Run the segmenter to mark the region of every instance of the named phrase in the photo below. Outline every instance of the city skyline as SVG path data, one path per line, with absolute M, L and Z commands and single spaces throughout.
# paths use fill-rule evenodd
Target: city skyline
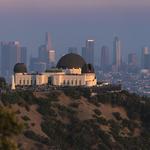
M 68 55 L 74 58 L 73 61 L 78 63 L 78 57 L 83 61 L 80 62 L 88 62 L 82 69 L 86 72 L 91 73 L 95 71 L 98 81 L 102 81 L 114 84 L 122 83 L 124 89 L 130 89 L 138 93 L 148 94 L 149 90 L 146 78 L 149 78 L 150 72 L 150 60 L 149 47 L 141 47 L 140 59 L 137 59 L 137 53 L 132 53 L 134 52 L 127 53 L 127 60 L 122 62 L 122 40 L 117 36 L 113 37 L 113 41 L 110 49 L 107 45 L 103 45 L 103 46 L 99 51 L 98 60 L 98 64 L 93 62 L 95 59 L 95 48 L 95 43 L 96 39 L 86 39 L 84 42 L 84 47 L 82 47 L 82 52 L 81 50 L 78 56 L 76 47 L 68 47 L 65 52 L 61 57 L 57 57 L 56 61 L 56 56 L 57 50 L 52 48 L 53 43 L 51 41 L 52 38 L 50 33 L 45 32 L 45 39 L 43 43 L 39 43 L 38 56 L 32 55 L 30 58 L 29 64 L 30 65 L 26 64 L 27 52 L 29 52 L 26 45 L 22 45 L 19 41 L 3 41 L 1 47 L 1 56 L 2 62 L 1 67 L 1 75 L 4 76 L 7 82 L 10 82 L 11 75 L 13 72 L 13 67 L 15 64 L 20 66 L 28 66 L 29 70 L 25 69 L 23 70 L 28 70 L 28 75 L 33 77 L 35 80 L 35 73 L 37 76 L 37 81 L 40 85 L 48 80 L 43 75 L 39 76 L 39 75 L 52 69 L 52 72 L 57 69 L 59 62 L 58 60 Z M 24 76 L 19 76 L 17 83 L 26 84 L 31 84 L 28 77 L 24 83 Z M 135 83 L 135 80 L 131 81 L 129 79 L 135 77 L 135 79 L 139 79 L 139 82 Z M 109 58 L 109 48 L 112 53 Z M 140 85 L 142 85 L 143 93 L 140 89 Z M 72 59 L 71 60 L 69 56 L 69 61 L 64 61 L 69 63 Z M 16 84 L 16 78 L 12 83 Z M 71 81 L 69 81 L 69 84 L 75 84 Z M 10 61 L 6 62 L 8 57 Z M 137 87 L 135 88 L 134 84 L 137 84 Z M 65 80 L 65 85 L 68 84 Z M 81 84 L 80 80 L 78 84 Z M 13 76 L 11 80 L 13 81 Z M 47 80 L 42 80 L 45 78 Z M 77 55 L 77 59 L 76 60 L 76 55 Z M 79 68 L 79 72 L 81 71 Z M 4 65 L 7 64 L 7 66 Z
M 30 150 L 34 149 L 45 150 L 87 150 L 128 150 L 137 149 L 146 150 L 150 149 L 150 45 L 150 0 L 0 0 L 0 123 L 0 150 Z
M 123 55 L 130 51 L 136 52 L 140 53 L 141 47 L 148 46 L 150 45 L 150 38 L 149 29 L 150 23 L 149 19 L 150 9 L 150 2 L 146 0 L 144 1 L 114 0 L 110 1 L 106 0 L 93 0 L 95 1 L 87 0 L 80 0 L 75 1 L 61 0 L 52 1 L 44 0 L 42 2 L 38 0 L 25 1 L 13 0 L 0 0 L 0 14 L 1 20 L 0 37 L 0 41 L 9 40 L 19 40 L 23 45 L 27 45 L 30 53 L 36 54 L 38 47 L 38 43 L 43 43 L 43 34 L 46 30 L 51 33 L 53 46 L 60 54 L 60 57 L 65 51 L 65 49 L 71 46 L 78 46 L 77 49 L 83 46 L 84 40 L 92 38 L 96 39 L 96 55 L 99 49 L 102 45 L 106 45 L 111 49 L 112 42 L 113 37 L 116 35 L 120 37 L 121 41 L 123 41 Z
M 10 40 L 1 41 L 2 43 L 17 42 L 21 43 L 23 49 L 27 49 L 28 47 L 28 51 L 26 58 L 21 58 L 27 60 L 22 62 L 25 62 L 27 65 L 29 62 L 31 57 L 36 58 L 34 57 L 39 57 L 40 62 L 41 61 L 46 61 L 44 60 L 48 58 L 44 58 L 49 56 L 47 56 L 47 54 L 48 52 L 55 51 L 55 55 L 56 61 L 61 57 L 66 54 L 69 53 L 77 53 L 83 57 L 84 59 L 88 61 L 92 64 L 96 65 L 101 66 L 101 60 L 102 58 L 100 54 L 101 54 L 101 47 L 97 47 L 97 42 L 94 42 L 98 40 L 96 39 L 85 39 L 84 44 L 82 42 L 82 47 L 78 46 L 80 45 L 70 46 L 72 44 L 70 44 L 65 48 L 64 53 L 63 53 L 60 55 L 59 51 L 54 49 L 52 45 L 53 45 L 52 40 L 51 34 L 49 32 L 45 32 L 45 39 L 43 43 L 38 43 L 38 49 L 37 47 L 36 52 L 37 54 L 33 53 L 35 54 L 30 55 L 30 50 L 28 46 L 26 45 L 22 45 L 22 44 L 19 39 L 18 41 L 13 40 L 9 41 Z M 112 57 L 109 58 L 110 64 L 114 64 L 115 62 L 114 58 L 116 54 L 118 55 L 119 53 L 120 57 L 119 55 L 120 63 L 119 61 L 120 65 L 122 62 L 127 64 L 128 62 L 128 55 L 134 53 L 137 55 L 138 66 L 139 65 L 141 64 L 141 50 L 145 48 L 149 50 L 149 46 L 145 45 L 139 49 L 140 52 L 133 52 L 132 50 L 131 50 L 124 55 L 122 52 L 123 52 L 123 48 L 122 45 L 123 41 L 117 36 L 115 36 L 111 45 L 111 47 L 102 43 L 101 44 L 109 49 L 109 52 Z M 115 54 L 115 48 L 120 49 L 119 51 L 120 52 Z M 114 41 L 116 41 L 116 38 L 118 42 L 119 40 L 119 47 L 117 46 L 118 44 Z M 87 43 L 91 43 L 90 45 Z M 91 59 L 90 61 L 87 59 Z M 87 47 L 90 46 L 89 48 Z M 90 53 L 91 50 L 91 55 Z M 88 54 L 83 54 L 86 53 Z M 88 55 L 90 56 L 85 56 Z M 98 51 L 98 55 L 97 53 Z M 80 48 L 77 48 L 78 47 Z M 90 57 L 92 58 L 89 58 Z

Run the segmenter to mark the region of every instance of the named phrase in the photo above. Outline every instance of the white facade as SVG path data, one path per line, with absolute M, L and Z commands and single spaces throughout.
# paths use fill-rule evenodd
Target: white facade
M 14 76 L 14 80 L 16 87 L 18 85 L 23 86 L 38 85 L 43 85 L 48 83 L 48 77 L 42 74 L 37 74 L 33 75 L 35 74 L 30 74 L 16 73 Z
M 85 84 L 85 75 L 55 75 L 54 77 L 53 75 L 52 82 L 53 80 L 53 85 L 64 86 L 84 86 Z
M 95 73 L 81 73 L 81 68 L 77 69 L 67 69 L 62 71 L 58 71 L 46 72 L 40 74 L 36 74 L 18 73 L 14 74 L 14 81 L 16 86 L 22 86 L 39 85 L 43 85 L 50 84 L 56 86 L 85 86 L 89 87 L 94 86 L 98 83 L 97 82 L 96 78 Z

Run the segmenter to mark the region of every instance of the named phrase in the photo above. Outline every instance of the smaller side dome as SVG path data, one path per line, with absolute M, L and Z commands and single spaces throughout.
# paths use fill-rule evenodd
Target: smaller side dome
M 94 68 L 92 64 L 85 64 L 82 68 L 82 73 L 95 73 Z
M 27 68 L 25 64 L 23 63 L 17 63 L 14 67 L 14 73 L 27 73 Z

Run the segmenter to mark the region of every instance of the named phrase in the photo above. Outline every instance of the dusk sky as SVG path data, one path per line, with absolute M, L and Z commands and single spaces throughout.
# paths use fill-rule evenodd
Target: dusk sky
M 150 0 L 52 0 L 0 0 L 0 40 L 18 40 L 24 45 L 28 47 L 29 51 L 33 53 L 37 53 L 38 46 L 44 43 L 44 35 L 46 31 L 50 32 L 52 40 L 53 46 L 56 50 L 58 55 L 62 55 L 66 51 L 67 47 L 73 46 L 77 46 L 79 50 L 85 44 L 85 40 L 91 38 L 96 40 L 96 49 L 97 53 L 103 45 L 107 45 L 112 51 L 112 42 L 115 35 L 119 36 L 122 42 L 122 49 L 124 57 L 126 53 L 131 51 L 140 53 L 140 48 L 146 45 L 150 46 Z

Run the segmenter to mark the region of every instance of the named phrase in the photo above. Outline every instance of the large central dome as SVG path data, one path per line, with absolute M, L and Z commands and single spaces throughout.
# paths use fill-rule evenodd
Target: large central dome
M 81 68 L 87 63 L 85 61 L 80 55 L 72 53 L 68 53 L 70 54 L 67 54 L 64 56 L 58 61 L 57 68 L 67 69 L 68 67 L 68 69 L 77 68 Z

